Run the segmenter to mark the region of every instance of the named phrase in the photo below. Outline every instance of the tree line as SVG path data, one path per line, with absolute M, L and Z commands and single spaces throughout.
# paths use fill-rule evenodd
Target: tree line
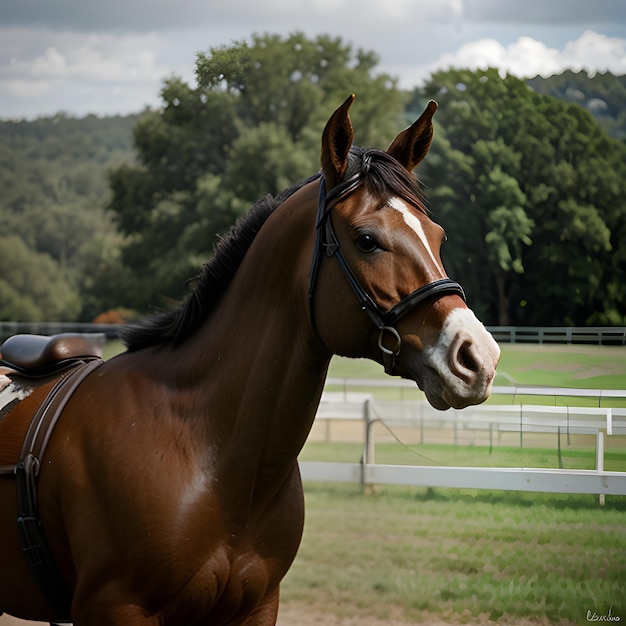
M 132 132 L 137 116 L 102 118 L 91 116 L 78 120 L 60 114 L 34 121 L 0 122 L 0 214 L 3 220 L 0 235 L 0 319 L 10 321 L 90 321 L 109 305 L 105 293 L 93 290 L 103 264 L 119 255 L 122 240 L 105 205 L 110 195 L 106 168 L 133 159 Z
M 433 219 L 443 225 L 449 236 L 442 253 L 449 274 L 464 285 L 471 305 L 488 324 L 545 325 L 626 324 L 626 287 L 623 282 L 626 259 L 626 150 L 623 113 L 624 77 L 569 75 L 525 82 L 495 71 L 452 70 L 434 73 L 424 85 L 409 92 L 400 89 L 393 77 L 377 71 L 378 56 L 326 35 L 310 39 L 299 32 L 289 36 L 263 35 L 197 55 L 195 85 L 172 76 L 163 83 L 161 108 L 132 117 L 76 120 L 62 116 L 29 122 L 0 122 L 0 180 L 5 194 L 0 203 L 5 225 L 0 240 L 0 318 L 15 320 L 89 320 L 110 309 L 144 313 L 186 293 L 186 283 L 210 256 L 218 237 L 262 195 L 277 193 L 319 169 L 319 136 L 329 113 L 353 91 L 359 99 L 352 112 L 359 145 L 385 147 L 400 129 L 417 117 L 428 99 L 437 99 L 436 135 L 430 155 L 418 168 Z

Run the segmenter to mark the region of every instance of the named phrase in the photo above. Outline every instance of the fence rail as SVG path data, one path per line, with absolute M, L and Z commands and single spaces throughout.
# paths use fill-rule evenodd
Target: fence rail
M 604 471 L 605 436 L 626 435 L 626 409 L 610 407 L 580 407 L 530 404 L 484 405 L 443 412 L 435 410 L 423 400 L 379 400 L 372 393 L 350 390 L 376 381 L 329 379 L 330 386 L 341 387 L 343 391 L 324 391 L 316 420 L 354 420 L 363 422 L 363 453 L 361 464 L 339 463 L 301 462 L 302 479 L 361 483 L 363 487 L 373 484 L 393 484 L 432 487 L 447 487 L 525 491 L 599 494 L 601 503 L 605 495 L 626 495 L 626 472 Z M 561 435 L 594 435 L 596 444 L 596 470 L 583 470 L 524 468 L 491 468 L 385 465 L 375 464 L 374 426 L 381 421 L 388 427 L 418 428 L 422 444 L 424 430 L 451 432 L 455 444 L 462 433 L 487 433 L 490 447 L 494 438 L 504 433 L 518 433 L 521 447 L 526 434 L 557 434 L 559 466 L 561 466 Z M 516 388 L 503 387 L 493 391 L 509 394 L 513 392 L 537 396 L 606 397 L 606 390 L 583 390 L 556 388 Z M 611 390 L 611 398 L 626 398 L 626 390 Z M 405 382 L 391 380 L 384 386 L 403 387 Z
M 602 406 L 604 400 L 619 399 L 626 399 L 626 389 L 590 389 L 558 387 L 547 387 L 523 385 L 514 385 L 502 386 L 494 385 L 491 392 L 491 396 L 505 396 L 513 398 L 513 404 L 523 404 L 519 401 L 525 397 L 578 398 L 594 399 L 597 403 L 598 407 Z M 415 382 L 409 380 L 392 378 L 368 379 L 329 377 L 326 381 L 326 387 L 339 388 L 347 398 L 351 393 L 353 398 L 355 393 L 347 390 L 354 388 L 393 388 L 401 390 L 405 389 L 412 392 L 416 390 Z M 472 406 L 461 410 L 465 413 L 472 410 Z M 442 413 L 430 408 L 433 415 Z M 479 405 L 478 409 L 491 405 Z
M 591 470 L 568 470 L 513 468 L 435 467 L 350 463 L 340 463 L 301 461 L 299 465 L 303 480 L 307 481 L 360 483 L 364 485 L 382 484 L 427 487 L 437 487 L 541 492 L 554 493 L 613 495 L 626 495 L 626 472 L 610 472 Z
M 489 330 L 497 341 L 501 343 L 544 343 L 579 344 L 615 345 L 626 345 L 626 327 L 531 327 L 509 326 L 487 326 Z M 64 332 L 103 332 L 110 338 L 116 337 L 119 331 L 120 325 L 112 324 L 95 324 L 72 322 L 0 322 L 0 342 L 13 334 L 24 333 L 49 335 Z
M 535 343 L 586 344 L 609 345 L 626 345 L 626 327 L 529 327 L 507 326 L 499 326 L 495 327 L 487 327 L 498 343 Z

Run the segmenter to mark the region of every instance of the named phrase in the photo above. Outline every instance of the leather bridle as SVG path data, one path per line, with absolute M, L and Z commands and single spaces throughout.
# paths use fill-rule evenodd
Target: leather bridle
M 352 193 L 363 183 L 368 169 L 367 154 L 363 158 L 364 164 L 359 172 L 350 176 L 327 193 L 323 175 L 320 179 L 316 225 L 316 241 L 309 276 L 309 300 L 310 312 L 313 328 L 316 329 L 313 300 L 320 262 L 323 254 L 336 258 L 342 271 L 358 300 L 361 307 L 379 331 L 378 346 L 382 352 L 385 371 L 389 374 L 394 373 L 395 359 L 401 350 L 401 337 L 394 326 L 406 313 L 427 299 L 441 297 L 447 295 L 458 295 L 465 301 L 465 294 L 460 284 L 449 278 L 440 279 L 427 284 L 408 294 L 388 310 L 382 310 L 360 284 L 345 257 L 335 233 L 330 213 L 333 207 Z M 388 335 L 393 343 L 391 348 L 385 344 Z

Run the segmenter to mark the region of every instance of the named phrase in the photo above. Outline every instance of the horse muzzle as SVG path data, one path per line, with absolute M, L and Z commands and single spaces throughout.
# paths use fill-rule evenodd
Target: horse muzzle
M 459 409 L 484 402 L 489 397 L 500 355 L 500 348 L 491 335 L 469 308 L 456 308 L 449 313 L 434 344 L 424 347 L 422 351 L 403 360 L 402 374 L 417 381 L 432 406 L 441 410 L 452 408 Z

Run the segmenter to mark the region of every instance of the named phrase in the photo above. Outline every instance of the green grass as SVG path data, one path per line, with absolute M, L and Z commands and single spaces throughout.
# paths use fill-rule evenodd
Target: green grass
M 616 389 L 626 389 L 626 347 L 622 346 L 549 345 L 502 344 L 502 352 L 495 384 L 499 385 L 516 384 L 566 387 L 575 388 Z
M 615 389 L 626 390 L 626 346 L 549 345 L 501 344 L 502 353 L 494 385 L 499 386 L 542 386 L 578 389 Z M 612 399 L 583 398 L 565 395 L 541 397 L 526 395 L 519 390 L 515 396 L 495 394 L 487 401 L 493 404 L 508 404 L 517 403 L 579 406 L 626 407 L 626 399 Z M 329 372 L 329 377 L 372 379 L 379 380 L 388 378 L 380 365 L 369 361 L 334 357 Z M 358 386 L 350 390 L 372 393 L 376 399 L 424 399 L 424 395 L 416 387 L 390 388 Z M 330 391 L 347 390 L 344 386 L 328 386 Z
M 514 344 L 500 344 L 501 356 L 494 384 L 502 386 L 515 385 L 535 385 L 577 388 L 614 389 L 626 389 L 626 346 L 598 346 L 554 344 L 544 345 Z M 387 377 L 381 366 L 370 361 L 333 357 L 329 376 L 348 378 L 370 378 L 379 379 Z
M 397 443 L 378 443 L 375 448 L 376 462 L 380 464 L 469 467 L 552 468 L 559 468 L 559 458 L 557 448 L 545 448 L 493 447 L 491 451 L 485 446 L 419 445 L 404 445 Z M 360 461 L 363 449 L 362 443 L 341 441 L 331 442 L 308 440 L 298 459 L 305 461 L 342 462 L 355 463 Z M 568 447 L 564 445 L 561 454 L 561 467 L 568 469 L 596 469 L 595 447 L 591 446 L 579 447 Z M 626 436 L 620 436 L 612 441 L 612 447 L 605 450 L 604 459 L 605 470 L 626 472 Z
M 626 620 L 626 502 L 609 502 L 601 511 L 592 496 L 561 497 L 536 494 L 477 493 L 451 490 L 409 490 L 402 488 L 379 489 L 371 496 L 361 496 L 355 486 L 306 484 L 307 521 L 299 555 L 282 586 L 282 599 L 287 607 L 297 607 L 302 613 L 322 614 L 327 612 L 356 619 L 370 615 L 383 619 L 391 614 L 411 623 L 427 623 L 435 617 L 454 623 L 484 623 L 487 618 L 515 624 L 515 619 L 545 617 L 551 621 L 581 624 L 586 623 L 587 610 L 619 616 Z

